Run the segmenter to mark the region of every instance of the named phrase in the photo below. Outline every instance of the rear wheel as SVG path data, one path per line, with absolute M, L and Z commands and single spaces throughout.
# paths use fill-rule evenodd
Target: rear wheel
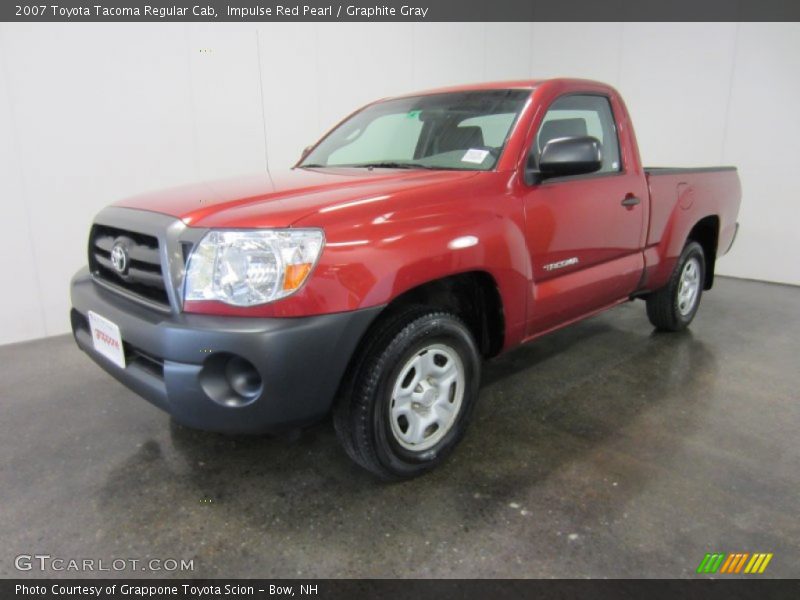
M 679 331 L 684 329 L 691 323 L 697 312 L 702 294 L 705 277 L 705 258 L 702 246 L 696 242 L 689 242 L 685 247 L 676 265 L 675 270 L 666 286 L 660 290 L 647 297 L 647 312 L 650 322 L 658 329 L 666 331 Z
M 476 344 L 468 328 L 454 315 L 416 306 L 379 325 L 365 342 L 348 384 L 334 412 L 334 421 L 338 436 L 350 457 L 363 467 L 384 479 L 398 479 L 414 477 L 440 464 L 462 437 L 478 393 L 480 374 L 480 359 Z

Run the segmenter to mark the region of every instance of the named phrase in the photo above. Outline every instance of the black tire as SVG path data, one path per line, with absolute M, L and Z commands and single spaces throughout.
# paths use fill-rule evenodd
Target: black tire
M 677 262 L 675 269 L 666 286 L 650 295 L 646 299 L 647 314 L 651 323 L 659 330 L 677 332 L 685 329 L 693 320 L 699 307 L 704 285 L 706 268 L 704 252 L 702 246 L 696 242 L 690 241 L 684 248 Z M 698 286 L 689 308 L 680 296 L 682 276 L 688 264 L 693 261 L 698 273 L 696 273 Z
M 440 464 L 462 438 L 478 395 L 480 380 L 481 359 L 475 341 L 465 324 L 452 314 L 423 307 L 412 307 L 376 325 L 368 335 L 350 371 L 339 400 L 334 409 L 334 423 L 338 438 L 351 458 L 362 467 L 385 480 L 409 479 L 428 471 Z M 447 428 L 442 428 L 441 439 L 431 447 L 418 451 L 410 450 L 393 431 L 403 419 L 392 421 L 393 393 L 396 385 L 403 385 L 399 378 L 413 360 L 426 354 L 432 346 L 453 352 L 454 369 L 462 368 L 463 384 L 448 384 L 447 395 L 449 399 L 454 385 L 463 391 L 459 407 Z M 441 359 L 434 348 L 429 360 Z M 439 391 L 435 391 L 436 403 L 440 402 Z

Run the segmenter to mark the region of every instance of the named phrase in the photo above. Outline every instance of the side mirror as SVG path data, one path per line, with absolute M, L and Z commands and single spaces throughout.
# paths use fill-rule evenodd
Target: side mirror
M 313 148 L 313 145 L 309 145 L 304 148 L 301 154 L 301 156 L 298 162 L 299 162 L 303 161 Z
M 552 140 L 546 144 L 539 159 L 538 170 L 539 179 L 591 173 L 600 169 L 602 165 L 602 144 L 598 139 L 590 136 L 559 138 Z

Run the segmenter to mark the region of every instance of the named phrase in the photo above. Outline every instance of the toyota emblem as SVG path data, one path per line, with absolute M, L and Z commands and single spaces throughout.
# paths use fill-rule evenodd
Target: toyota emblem
M 112 248 L 110 258 L 115 269 L 119 274 L 123 274 L 126 272 L 128 265 L 128 252 L 125 246 L 121 242 L 117 242 Z

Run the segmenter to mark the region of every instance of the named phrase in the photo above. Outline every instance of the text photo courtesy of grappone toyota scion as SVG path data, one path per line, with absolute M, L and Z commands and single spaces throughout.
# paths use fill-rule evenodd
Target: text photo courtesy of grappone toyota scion
M 439 464 L 462 438 L 479 393 L 482 361 L 551 331 L 634 298 L 645 299 L 648 318 L 659 330 L 680 331 L 694 320 L 703 292 L 713 286 L 715 261 L 732 247 L 741 194 L 736 168 L 643 168 L 629 115 L 619 94 L 608 85 L 584 80 L 554 79 L 495 83 L 437 90 L 375 102 L 353 113 L 306 151 L 296 166 L 285 173 L 188 186 L 120 201 L 98 213 L 89 233 L 88 265 L 73 278 L 71 322 L 77 344 L 108 373 L 188 427 L 231 433 L 269 433 L 313 423 L 333 412 L 336 431 L 349 457 L 376 475 L 389 479 L 413 477 Z

